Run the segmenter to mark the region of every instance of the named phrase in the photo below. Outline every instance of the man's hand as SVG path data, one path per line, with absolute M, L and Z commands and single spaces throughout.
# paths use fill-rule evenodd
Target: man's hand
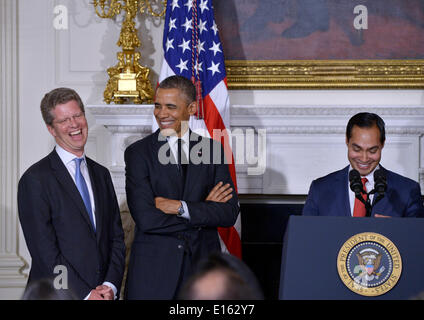
M 114 293 L 111 287 L 110 287 L 106 285 L 101 285 L 96 287 L 96 291 L 106 300 L 114 300 Z
M 382 215 L 378 214 L 375 214 L 374 217 L 381 218 L 391 218 L 391 216 Z
M 210 192 L 206 199 L 204 200 L 208 201 L 221 202 L 226 202 L 230 199 L 231 199 L 233 195 L 232 194 L 233 189 L 231 188 L 229 183 L 225 184 L 224 186 L 222 182 L 219 182 Z
M 114 300 L 114 294 L 113 289 L 106 285 L 101 285 L 99 286 L 98 286 L 90 292 L 90 296 L 89 296 L 88 300 Z
M 233 197 L 232 196 L 233 187 L 232 189 L 229 183 L 223 185 L 220 181 L 210 192 L 205 200 L 206 201 L 222 202 L 226 202 Z M 155 207 L 160 210 L 167 214 L 178 214 L 178 210 L 181 205 L 181 200 L 175 200 L 162 197 L 155 197 Z
M 87 300 L 105 300 L 103 296 L 95 289 L 91 290 L 91 291 Z
M 155 200 L 155 204 L 156 208 L 162 211 L 166 214 L 177 214 L 179 209 L 181 205 L 181 201 L 177 200 L 169 199 L 161 197 L 156 197 Z

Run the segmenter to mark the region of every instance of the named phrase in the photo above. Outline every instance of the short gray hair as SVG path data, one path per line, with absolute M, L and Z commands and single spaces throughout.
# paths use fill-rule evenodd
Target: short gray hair
M 52 126 L 54 118 L 51 112 L 57 105 L 66 103 L 73 100 L 77 102 L 82 112 L 85 113 L 84 105 L 80 97 L 76 91 L 72 89 L 68 88 L 57 88 L 47 93 L 46 93 L 41 101 L 40 107 L 43 119 L 46 125 Z

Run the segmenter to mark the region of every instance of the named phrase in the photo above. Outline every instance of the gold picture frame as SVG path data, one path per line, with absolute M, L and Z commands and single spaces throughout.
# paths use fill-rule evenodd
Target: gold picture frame
M 424 89 L 424 60 L 256 60 L 252 61 L 246 60 L 226 60 L 226 69 L 229 90 L 242 90 L 297 89 Z
M 217 24 L 222 32 L 220 33 L 226 65 L 228 85 L 230 89 L 388 89 L 424 89 L 424 36 L 422 22 L 424 18 L 424 8 L 419 1 L 389 0 L 374 0 L 370 1 L 356 0 L 251 0 L 247 1 L 230 0 L 226 1 L 215 1 L 214 7 Z

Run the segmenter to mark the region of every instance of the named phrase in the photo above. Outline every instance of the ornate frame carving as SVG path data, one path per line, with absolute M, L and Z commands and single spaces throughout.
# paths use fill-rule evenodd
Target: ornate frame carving
M 226 67 L 229 90 L 246 90 L 257 89 L 261 90 L 278 89 L 396 89 L 424 89 L 424 60 L 263 60 L 259 61 L 233 60 L 226 60 Z

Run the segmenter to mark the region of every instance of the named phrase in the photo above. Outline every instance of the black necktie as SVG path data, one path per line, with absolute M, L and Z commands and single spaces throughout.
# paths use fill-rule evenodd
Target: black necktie
M 185 153 L 182 147 L 184 143 L 184 141 L 183 140 L 179 138 L 178 141 L 178 162 L 181 170 L 180 171 L 180 172 L 182 176 L 183 184 L 185 183 L 185 179 L 187 170 L 188 161 Z

